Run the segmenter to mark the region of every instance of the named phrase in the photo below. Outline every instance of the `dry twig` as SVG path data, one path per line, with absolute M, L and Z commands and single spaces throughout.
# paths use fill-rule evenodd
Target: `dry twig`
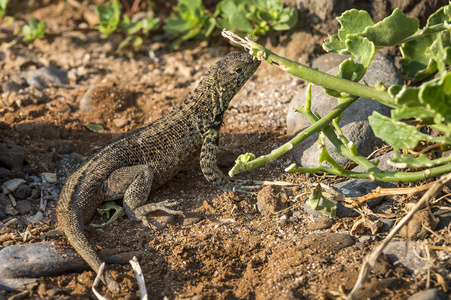
M 92 290 L 96 297 L 100 300 L 108 300 L 108 299 L 102 296 L 95 288 L 100 282 L 100 277 L 104 275 L 105 262 L 103 262 L 100 267 L 97 273 L 97 275 L 94 281 L 92 288 Z
M 137 279 L 139 285 L 140 297 L 141 300 L 147 300 L 148 298 L 148 296 L 146 288 L 143 274 L 137 258 L 134 256 L 132 260 L 128 261 L 131 265 Z

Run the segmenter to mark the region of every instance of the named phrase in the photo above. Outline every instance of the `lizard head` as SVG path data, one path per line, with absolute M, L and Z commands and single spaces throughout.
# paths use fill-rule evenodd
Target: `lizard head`
M 183 104 L 190 108 L 185 109 L 194 112 L 198 121 L 198 126 L 201 132 L 205 131 L 211 128 L 219 129 L 222 123 L 224 113 L 232 99 L 247 81 L 255 72 L 261 63 L 250 54 L 241 52 L 231 52 L 221 60 L 215 63 L 201 80 L 191 96 L 185 100 Z
M 230 102 L 247 81 L 255 72 L 260 65 L 262 63 L 251 55 L 243 52 L 232 52 L 212 66 L 204 79 L 207 81 L 205 86 L 209 86 L 208 89 L 213 97 L 203 98 L 204 103 L 201 105 L 206 105 L 211 107 L 210 114 L 211 122 L 217 126 L 221 125 L 224 112 L 228 107 Z
M 254 73 L 261 63 L 261 62 L 251 55 L 247 53 L 234 51 L 230 53 L 224 58 L 215 64 L 211 71 L 215 73 L 216 81 L 221 95 L 224 99 L 222 100 L 226 102 L 224 106 L 227 108 L 228 103 Z

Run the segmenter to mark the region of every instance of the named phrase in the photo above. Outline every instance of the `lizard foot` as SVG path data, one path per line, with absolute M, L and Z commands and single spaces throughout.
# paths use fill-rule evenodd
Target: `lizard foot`
M 106 214 L 109 219 L 107 222 L 100 224 L 90 224 L 91 227 L 101 227 L 112 224 L 118 217 L 123 215 L 124 211 L 122 207 L 113 202 L 109 202 L 105 203 L 99 208 L 96 210 L 101 214 Z M 115 211 L 112 217 L 110 219 L 109 214 L 111 209 L 114 209 Z
M 221 189 L 226 192 L 242 193 L 245 194 L 256 195 L 256 192 L 253 192 L 249 190 L 257 189 L 261 187 L 261 185 L 244 185 L 249 182 L 243 181 L 233 181 L 235 182 L 231 182 Z
M 135 215 L 140 219 L 141 219 L 149 213 L 152 212 L 160 210 L 165 212 L 169 214 L 184 214 L 180 211 L 174 210 L 170 208 L 178 204 L 178 202 L 176 201 L 172 201 L 166 200 L 161 202 L 145 204 L 139 207 L 134 210 Z

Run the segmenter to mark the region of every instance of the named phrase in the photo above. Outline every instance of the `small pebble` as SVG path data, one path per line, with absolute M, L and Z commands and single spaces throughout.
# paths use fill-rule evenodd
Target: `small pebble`
M 33 216 L 29 216 L 31 217 L 27 218 L 30 223 L 33 223 L 42 222 L 44 219 L 43 213 L 40 211 L 39 211 Z
M 434 289 L 429 289 L 421 291 L 413 295 L 406 300 L 446 300 L 450 298 L 442 291 L 438 289 L 432 288 Z
M 8 194 L 15 191 L 19 186 L 26 182 L 24 179 L 16 178 L 7 181 L 3 183 L 2 187 L 2 191 L 4 194 Z
M 16 191 L 13 192 L 13 196 L 19 199 L 26 199 L 30 197 L 32 193 L 32 188 L 27 185 L 23 184 L 24 185 L 19 186 Z
M 121 128 L 127 125 L 128 124 L 128 120 L 121 118 L 117 118 L 119 119 L 114 119 L 113 122 L 116 127 Z
M 29 213 L 31 211 L 32 207 L 31 203 L 27 200 L 19 200 L 21 201 L 17 201 L 17 203 L 15 207 L 19 215 L 25 215 Z

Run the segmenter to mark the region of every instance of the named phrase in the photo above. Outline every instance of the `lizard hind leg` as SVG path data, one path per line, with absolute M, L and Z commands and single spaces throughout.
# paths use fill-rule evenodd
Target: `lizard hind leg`
M 176 201 L 167 201 L 167 200 L 156 203 L 150 203 L 146 204 L 150 193 L 154 177 L 153 169 L 147 165 L 134 165 L 136 166 L 124 167 L 113 172 L 108 179 L 104 188 L 105 190 L 106 200 L 117 200 L 123 198 L 123 208 L 126 215 L 130 220 L 147 222 L 146 215 L 151 212 L 160 210 L 172 214 L 183 214 L 170 208 L 178 204 Z

